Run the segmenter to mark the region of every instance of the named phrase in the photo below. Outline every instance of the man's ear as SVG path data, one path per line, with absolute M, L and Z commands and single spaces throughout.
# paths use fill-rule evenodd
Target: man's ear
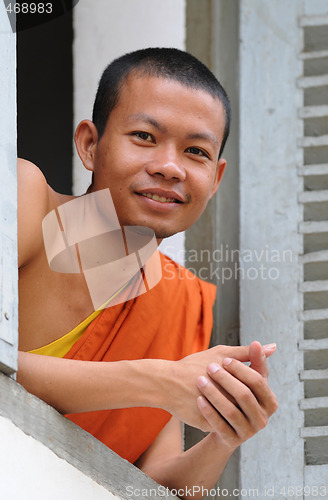
M 95 150 L 97 146 L 98 136 L 97 128 L 93 122 L 89 120 L 84 120 L 80 122 L 76 130 L 74 139 L 77 151 L 80 158 L 83 164 L 87 170 L 94 171 Z
M 215 176 L 213 184 L 211 191 L 210 198 L 215 194 L 218 188 L 222 178 L 223 174 L 225 170 L 226 164 L 227 163 L 225 159 L 219 159 L 217 165 Z

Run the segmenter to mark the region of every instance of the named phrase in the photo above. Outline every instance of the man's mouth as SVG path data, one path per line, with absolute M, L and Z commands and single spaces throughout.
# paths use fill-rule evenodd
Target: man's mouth
M 181 203 L 180 201 L 174 198 L 169 198 L 155 194 L 151 193 L 141 193 L 141 195 L 156 201 L 163 203 Z

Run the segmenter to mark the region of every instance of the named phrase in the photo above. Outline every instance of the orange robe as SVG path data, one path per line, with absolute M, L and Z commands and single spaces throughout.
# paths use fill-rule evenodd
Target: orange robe
M 91 324 L 86 331 L 65 356 L 64 358 L 93 361 L 107 361 L 130 360 L 146 358 L 174 360 L 178 360 L 190 354 L 208 348 L 212 327 L 212 309 L 215 298 L 215 286 L 203 281 L 165 256 L 161 255 L 163 277 L 155 287 L 146 293 L 128 301 L 105 309 Z M 70 419 L 108 446 L 122 457 L 133 463 L 146 450 L 172 416 L 168 412 L 155 408 L 138 408 L 108 410 L 66 415 Z

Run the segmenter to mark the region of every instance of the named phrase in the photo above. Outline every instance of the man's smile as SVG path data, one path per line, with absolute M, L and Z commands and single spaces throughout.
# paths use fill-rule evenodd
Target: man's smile
M 154 200 L 157 201 L 164 203 L 172 203 L 172 202 L 176 203 L 177 201 L 172 198 L 161 197 L 155 194 L 147 193 L 143 193 L 142 196 L 146 196 L 146 197 Z
M 140 191 L 134 191 L 140 201 L 143 207 L 147 210 L 153 210 L 156 212 L 164 213 L 168 213 L 176 210 L 184 204 L 184 201 L 180 201 L 177 196 L 181 197 L 175 193 L 165 191 L 156 189 L 147 189 Z
M 174 203 L 179 204 L 184 203 L 189 200 L 187 196 L 184 197 L 174 191 L 170 191 L 157 188 L 146 188 L 141 190 L 136 191 L 136 194 L 140 195 L 157 202 L 164 203 Z

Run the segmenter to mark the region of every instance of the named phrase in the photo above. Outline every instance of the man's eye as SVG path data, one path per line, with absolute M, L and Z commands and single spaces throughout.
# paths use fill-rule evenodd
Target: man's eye
M 136 132 L 132 135 L 134 135 L 140 138 L 141 140 L 149 142 L 153 142 L 153 138 L 152 135 L 146 132 Z
M 191 153 L 191 154 L 199 156 L 203 156 L 207 158 L 209 158 L 208 154 L 204 151 L 196 147 L 191 147 L 187 149 L 187 152 Z

